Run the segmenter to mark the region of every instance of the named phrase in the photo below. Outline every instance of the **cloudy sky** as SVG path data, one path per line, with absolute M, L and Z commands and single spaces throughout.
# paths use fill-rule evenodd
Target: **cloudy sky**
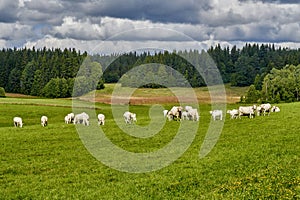
M 213 0 L 173 0 L 169 1 L 155 0 L 0 0 L 0 48 L 21 47 L 30 47 L 35 46 L 36 48 L 49 47 L 73 48 L 95 53 L 108 53 L 150 48 L 161 49 L 206 49 L 212 45 L 219 43 L 225 46 L 237 45 L 241 46 L 247 42 L 266 43 L 274 43 L 292 48 L 300 48 L 300 2 L 296 0 Z

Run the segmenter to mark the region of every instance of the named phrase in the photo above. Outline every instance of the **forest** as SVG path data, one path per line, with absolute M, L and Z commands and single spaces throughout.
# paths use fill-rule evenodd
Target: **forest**
M 149 87 L 153 88 L 171 86 L 180 86 L 184 87 L 187 83 L 193 87 L 199 87 L 211 84 L 220 84 L 221 82 L 215 79 L 217 72 L 209 70 L 209 59 L 213 60 L 217 68 L 220 73 L 222 82 L 227 83 L 233 86 L 248 86 L 253 85 L 255 90 L 260 93 L 259 97 L 268 100 L 267 94 L 272 95 L 272 100 L 279 99 L 293 101 L 298 100 L 298 91 L 293 91 L 293 98 L 287 98 L 277 92 L 270 94 L 268 92 L 263 92 L 265 82 L 271 75 L 276 76 L 279 74 L 276 70 L 283 70 L 288 66 L 298 66 L 300 63 L 300 49 L 293 49 L 277 47 L 273 44 L 245 44 L 242 48 L 232 47 L 222 47 L 219 45 L 209 48 L 206 52 L 197 50 L 165 52 L 131 52 L 123 54 L 101 55 L 89 55 L 85 52 L 81 53 L 75 49 L 34 49 L 23 48 L 21 49 L 3 49 L 0 52 L 0 87 L 4 88 L 6 92 L 26 94 L 30 95 L 54 98 L 77 96 L 81 95 L 94 89 L 99 89 L 104 88 L 104 83 L 112 83 L 121 82 L 123 86 L 136 87 Z M 149 66 L 149 70 L 144 71 L 140 73 L 126 73 L 137 66 Z M 167 77 L 168 83 L 161 84 L 157 84 L 157 78 Z M 179 82 L 175 71 L 179 72 L 187 82 Z M 199 65 L 202 72 L 196 69 Z M 150 83 L 154 79 L 156 83 Z M 142 80 L 147 80 L 143 84 Z

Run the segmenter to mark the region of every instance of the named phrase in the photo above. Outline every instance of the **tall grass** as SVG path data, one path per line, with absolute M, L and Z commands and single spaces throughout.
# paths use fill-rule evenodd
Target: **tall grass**
M 300 103 L 280 104 L 281 113 L 273 113 L 268 117 L 257 117 L 253 119 L 244 118 L 231 121 L 227 115 L 221 136 L 213 150 L 203 159 L 199 159 L 199 151 L 210 122 L 209 105 L 200 105 L 201 115 L 198 132 L 192 144 L 180 158 L 170 165 L 155 172 L 136 174 L 117 171 L 103 164 L 94 158 L 86 149 L 79 137 L 74 125 L 64 123 L 64 116 L 72 110 L 69 103 L 59 100 L 43 100 L 37 103 L 30 100 L 22 105 L 14 104 L 15 100 L 11 99 L 4 104 L 0 104 L 1 113 L 0 120 L 0 199 L 295 199 L 300 198 L 300 136 L 300 126 L 298 118 L 300 110 Z M 148 152 L 157 150 L 167 144 L 175 135 L 180 122 L 167 122 L 160 133 L 151 138 L 143 139 L 130 136 L 122 132 L 113 119 L 110 105 L 98 104 L 96 113 L 101 112 L 106 115 L 106 124 L 102 128 L 106 135 L 117 145 L 129 151 L 136 152 Z M 129 108 L 137 113 L 138 119 L 137 125 L 147 126 L 150 121 L 148 114 L 149 106 L 133 106 Z M 12 118 L 17 115 L 22 116 L 25 124 L 23 128 L 13 128 Z M 43 114 L 49 117 L 49 125 L 45 127 L 40 126 L 40 118 Z M 97 128 L 96 119 L 91 119 L 92 126 Z M 87 113 L 91 114 L 95 111 L 87 109 Z M 228 105 L 230 109 L 238 106 Z

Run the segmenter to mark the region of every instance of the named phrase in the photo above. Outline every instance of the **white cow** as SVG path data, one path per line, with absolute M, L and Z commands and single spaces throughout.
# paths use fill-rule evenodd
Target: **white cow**
M 22 118 L 20 117 L 15 117 L 13 118 L 14 126 L 17 127 L 21 127 L 21 129 L 23 125 Z
M 167 115 L 169 120 L 169 121 L 173 119 L 181 120 L 182 111 L 182 107 L 180 106 L 173 106 L 170 111 L 169 111 Z
M 256 110 L 257 114 L 257 116 L 260 116 L 262 111 L 262 110 L 261 106 L 257 106 Z
M 132 124 L 130 123 L 135 122 L 137 121 L 136 116 L 136 114 L 134 113 L 132 113 L 128 111 L 126 111 L 123 115 L 125 122 L 126 123 Z
M 187 111 L 183 111 L 182 114 L 182 120 L 189 120 L 188 112 Z
M 192 109 L 194 108 L 188 110 L 188 118 L 191 120 L 195 121 L 199 121 L 199 115 L 197 109 Z
M 104 125 L 105 123 L 105 115 L 103 114 L 98 114 L 97 118 L 98 116 L 98 124 L 100 125 Z
M 228 110 L 227 113 L 230 114 L 231 119 L 237 119 L 239 115 L 239 111 L 236 109 L 232 109 L 234 110 Z
M 168 110 L 163 110 L 163 114 L 165 118 L 166 116 L 167 118 Z
M 75 115 L 73 123 L 76 124 L 84 124 L 85 126 L 89 126 L 89 115 L 86 113 L 85 112 Z
M 214 120 L 214 121 L 218 119 L 221 120 L 223 119 L 223 111 L 221 110 L 212 110 L 214 111 L 210 111 L 210 113 L 212 117 Z
M 68 115 L 66 115 L 64 119 L 66 124 L 69 124 L 70 122 Z
M 65 118 L 65 123 L 67 124 L 75 122 L 74 121 L 75 116 L 74 113 L 70 113 L 66 115 Z
M 262 111 L 264 116 L 265 116 L 267 112 L 269 117 L 271 110 L 272 107 L 271 104 L 267 103 L 266 104 L 262 104 L 260 105 L 261 109 L 261 113 Z
M 256 106 L 254 105 L 252 106 L 240 106 L 238 110 L 239 112 L 239 117 L 241 120 L 241 116 L 249 116 L 249 118 L 253 118 L 255 115 Z
M 72 123 L 73 122 L 75 117 L 74 113 L 70 113 L 67 115 L 69 119 L 69 123 Z
M 41 119 L 41 125 L 44 127 L 48 125 L 48 117 L 46 116 L 42 116 Z
M 274 106 L 271 108 L 271 112 L 280 112 L 280 108 L 276 106 Z
M 193 109 L 192 106 L 185 106 L 185 111 L 187 111 L 187 112 L 192 109 Z

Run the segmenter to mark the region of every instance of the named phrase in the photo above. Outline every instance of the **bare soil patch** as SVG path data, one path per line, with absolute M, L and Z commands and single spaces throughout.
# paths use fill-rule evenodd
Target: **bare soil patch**
M 27 95 L 15 93 L 5 93 L 6 97 L 21 98 L 38 98 L 38 97 Z

